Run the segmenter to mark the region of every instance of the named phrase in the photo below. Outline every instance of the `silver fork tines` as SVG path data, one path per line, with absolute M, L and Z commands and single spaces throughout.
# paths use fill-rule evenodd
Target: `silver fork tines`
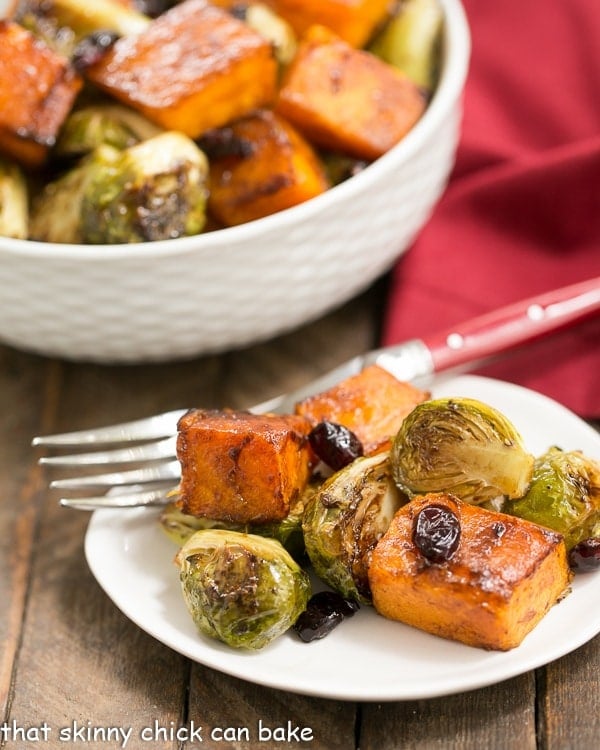
M 137 491 L 120 494 L 110 494 L 93 497 L 77 498 L 61 498 L 58 503 L 64 507 L 80 510 L 92 511 L 107 508 L 135 508 L 142 507 L 163 506 L 167 504 L 172 497 L 172 491 L 165 489 L 155 489 L 153 490 Z
M 176 457 L 176 436 L 172 436 L 155 442 L 109 450 L 102 450 L 77 454 L 44 456 L 39 459 L 40 464 L 68 467 L 77 467 L 121 464 L 169 460 Z M 90 445 L 89 441 L 83 445 Z
M 106 473 L 81 477 L 59 479 L 51 481 L 50 487 L 54 489 L 68 489 L 75 490 L 91 488 L 98 489 L 108 489 L 114 487 L 129 487 L 139 485 L 160 485 L 167 484 L 171 486 L 180 479 L 180 465 L 176 460 L 171 462 L 148 466 L 128 471 Z
M 141 419 L 89 430 L 84 430 L 58 434 L 33 437 L 32 446 L 55 447 L 74 447 L 115 444 L 122 442 L 159 440 L 158 439 L 175 435 L 177 421 L 188 410 L 180 409 Z

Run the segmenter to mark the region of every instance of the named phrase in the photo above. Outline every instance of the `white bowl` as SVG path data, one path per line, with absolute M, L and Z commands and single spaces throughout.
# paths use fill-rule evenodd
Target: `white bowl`
M 17 348 L 66 359 L 119 363 L 174 360 L 240 347 L 264 340 L 302 325 L 345 303 L 386 272 L 409 246 L 430 215 L 445 186 L 454 161 L 462 110 L 462 96 L 470 52 L 470 35 L 460 0 L 440 0 L 446 16 L 443 65 L 439 86 L 424 116 L 399 144 L 359 174 L 304 204 L 247 224 L 192 237 L 150 243 L 109 246 L 51 244 L 0 238 L 0 341 Z

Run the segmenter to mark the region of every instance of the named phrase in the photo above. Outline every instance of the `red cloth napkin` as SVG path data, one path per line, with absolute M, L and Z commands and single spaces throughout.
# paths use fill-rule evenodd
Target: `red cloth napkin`
M 472 35 L 472 59 L 465 92 L 463 129 L 455 166 L 446 192 L 414 246 L 398 263 L 392 275 L 382 338 L 385 345 L 437 331 L 498 307 L 541 292 L 600 275 L 600 6 L 597 0 L 503 0 L 499 2 L 463 0 Z M 477 372 L 530 387 L 552 397 L 587 418 L 600 418 L 600 316 L 566 332 L 562 332 L 509 355 Z

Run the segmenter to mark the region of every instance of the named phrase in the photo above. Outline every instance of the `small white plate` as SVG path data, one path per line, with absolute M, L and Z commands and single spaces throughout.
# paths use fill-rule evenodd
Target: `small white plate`
M 95 511 L 86 534 L 85 556 L 95 577 L 114 603 L 138 626 L 172 649 L 206 666 L 254 683 L 294 692 L 336 699 L 370 701 L 421 699 L 475 689 L 516 676 L 554 660 L 584 644 L 600 631 L 600 572 L 576 575 L 571 593 L 547 614 L 519 647 L 507 652 L 489 652 L 442 639 L 380 617 L 366 606 L 323 639 L 306 645 L 291 631 L 257 653 L 240 652 L 198 634 L 184 605 L 173 559 L 176 550 L 157 525 L 157 511 L 145 509 Z M 519 428 L 530 451 L 537 455 L 552 445 L 579 450 L 600 460 L 600 435 L 576 416 L 552 400 L 521 387 L 475 376 L 439 379 L 433 387 L 434 396 L 472 396 L 500 409 Z

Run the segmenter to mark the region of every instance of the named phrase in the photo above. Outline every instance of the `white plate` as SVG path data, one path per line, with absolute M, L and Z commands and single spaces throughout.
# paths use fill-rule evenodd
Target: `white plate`
M 507 652 L 489 652 L 438 638 L 378 616 L 366 606 L 323 639 L 305 645 L 291 631 L 257 653 L 238 652 L 198 634 L 187 612 L 180 593 L 177 569 L 173 563 L 175 548 L 156 524 L 156 510 L 137 509 L 95 511 L 86 534 L 86 557 L 95 578 L 114 602 L 134 623 L 166 645 L 197 662 L 254 683 L 300 693 L 338 699 L 373 701 L 420 699 L 464 691 L 492 684 L 541 666 L 579 647 L 600 631 L 600 573 L 581 574 L 575 578 L 571 593 L 553 608 L 517 649 Z M 520 430 L 530 451 L 537 455 L 554 444 L 566 449 L 579 449 L 600 460 L 600 435 L 568 410 L 545 397 L 517 386 L 472 375 L 436 381 L 434 396 L 462 395 L 477 398 L 500 409 Z

